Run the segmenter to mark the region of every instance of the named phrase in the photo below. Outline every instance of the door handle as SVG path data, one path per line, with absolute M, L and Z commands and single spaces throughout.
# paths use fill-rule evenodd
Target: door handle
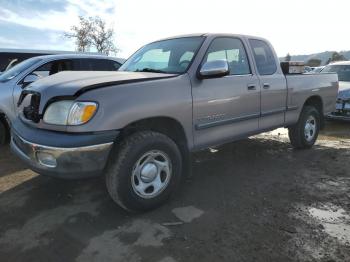
M 254 84 L 250 84 L 247 86 L 248 90 L 256 90 L 256 85 Z
M 268 83 L 264 83 L 263 86 L 264 89 L 269 89 L 270 88 L 270 84 Z

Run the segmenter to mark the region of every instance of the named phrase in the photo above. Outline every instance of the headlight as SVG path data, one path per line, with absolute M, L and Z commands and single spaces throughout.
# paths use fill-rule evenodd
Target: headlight
M 60 102 L 55 102 L 50 105 L 47 109 L 44 115 L 43 119 L 45 123 L 59 125 L 80 125 L 85 123 L 89 121 L 93 117 L 97 110 L 97 104 L 93 102 L 85 102 L 63 101 L 58 101 Z
M 338 98 L 345 100 L 350 99 L 350 89 L 344 89 L 346 90 L 342 90 L 338 92 Z

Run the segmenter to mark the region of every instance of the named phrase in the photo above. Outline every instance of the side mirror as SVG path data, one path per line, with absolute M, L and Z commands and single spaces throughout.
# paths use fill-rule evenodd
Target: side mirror
M 31 74 L 29 75 L 28 75 L 24 78 L 22 82 L 23 82 L 23 86 L 26 86 L 38 80 L 40 77 L 36 75 L 32 74 Z
M 229 69 L 228 62 L 225 60 L 213 60 L 215 61 L 211 61 L 204 63 L 199 72 L 200 79 L 201 78 L 210 78 L 221 77 L 225 76 L 229 74 Z

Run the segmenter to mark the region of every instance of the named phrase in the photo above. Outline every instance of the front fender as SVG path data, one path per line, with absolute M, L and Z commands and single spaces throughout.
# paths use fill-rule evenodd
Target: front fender
M 154 81 L 140 82 L 108 87 L 89 91 L 80 96 L 75 100 L 90 101 L 96 101 L 99 105 L 98 111 L 92 120 L 83 126 L 67 127 L 68 132 L 90 132 L 113 130 L 120 130 L 131 123 L 148 118 L 161 117 L 166 117 L 171 118 L 179 122 L 183 126 L 188 142 L 193 141 L 192 132 L 192 99 L 191 84 L 188 75 L 184 74 L 176 77 Z

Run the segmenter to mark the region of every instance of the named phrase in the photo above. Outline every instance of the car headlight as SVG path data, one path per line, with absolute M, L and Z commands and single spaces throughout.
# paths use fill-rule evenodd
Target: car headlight
M 344 89 L 346 90 L 342 90 L 338 92 L 338 98 L 344 100 L 350 99 L 350 89 Z
M 97 103 L 93 102 L 80 102 L 70 101 L 60 101 L 52 103 L 47 109 L 44 115 L 43 119 L 45 123 L 59 125 L 80 125 L 85 123 L 89 121 L 93 117 L 97 110 Z

